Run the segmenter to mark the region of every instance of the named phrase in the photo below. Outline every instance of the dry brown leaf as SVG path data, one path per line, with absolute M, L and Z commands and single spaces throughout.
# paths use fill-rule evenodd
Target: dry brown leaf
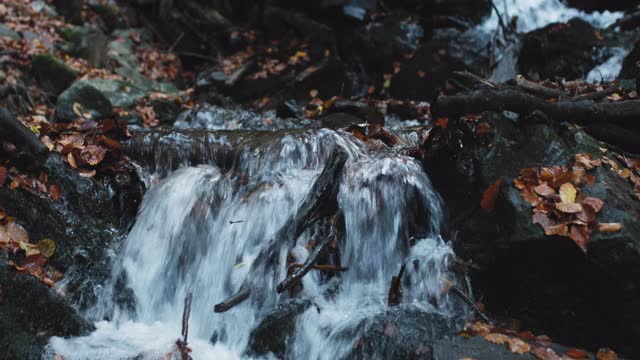
M 556 352 L 551 349 L 547 347 L 537 346 L 535 346 L 531 351 L 531 352 L 537 359 L 544 360 L 562 360 L 562 359 Z
M 604 202 L 600 199 L 592 197 L 587 197 L 581 201 L 581 204 L 590 206 L 593 210 L 597 213 L 601 210 L 604 204 Z
M 617 354 L 612 350 L 610 349 L 602 348 L 604 349 L 599 349 L 596 355 L 596 359 L 599 360 L 617 360 L 618 358 Z
M 503 181 L 503 177 L 501 177 L 497 180 L 484 191 L 480 205 L 482 209 L 487 212 L 491 212 L 495 207 L 495 203 L 499 193 L 500 187 Z
M 51 184 L 49 188 L 49 192 L 51 196 L 52 200 L 56 201 L 60 199 L 61 199 L 62 195 L 61 191 L 58 185 L 54 184 Z
M 544 196 L 546 196 L 556 194 L 556 190 L 551 187 L 546 183 L 537 186 L 532 189 L 539 195 Z
M 590 237 L 589 231 L 587 226 L 579 225 L 574 225 L 571 226 L 569 233 L 569 237 L 586 253 Z
M 555 203 L 555 208 L 559 211 L 561 212 L 570 214 L 577 213 L 581 212 L 583 210 L 581 205 L 578 203 Z
M 107 150 L 100 146 L 93 145 L 89 145 L 82 149 L 80 155 L 83 161 L 84 161 L 90 165 L 96 165 L 100 163 L 104 158 L 106 154 Z
M 476 322 L 471 325 L 465 326 L 465 330 L 470 332 L 475 335 L 481 335 L 483 336 L 489 334 L 491 331 L 491 326 L 485 323 L 480 322 Z
M 600 232 L 605 233 L 613 233 L 617 232 L 621 230 L 622 224 L 620 223 L 600 223 L 598 224 L 599 230 Z
M 509 341 L 509 337 L 503 334 L 497 333 L 491 333 L 484 336 L 484 338 L 488 341 L 492 343 L 499 344 L 504 344 L 508 342 Z
M 567 356 L 573 359 L 587 359 L 589 358 L 588 354 L 584 351 L 579 349 L 573 348 L 571 349 L 569 349 L 566 353 Z
M 562 204 L 563 203 L 574 203 L 576 198 L 577 190 L 573 184 L 569 182 L 562 184 L 559 191 Z
M 523 354 L 528 352 L 531 350 L 531 346 L 526 342 L 520 339 L 516 338 L 509 338 L 508 343 L 509 350 L 513 353 L 519 354 Z
M 545 227 L 544 228 L 545 235 L 550 236 L 567 236 L 568 234 L 568 228 L 567 224 L 560 224 L 556 225 L 553 225 Z
M 0 166 L 0 187 L 1 189 L 6 181 L 8 172 L 5 166 Z

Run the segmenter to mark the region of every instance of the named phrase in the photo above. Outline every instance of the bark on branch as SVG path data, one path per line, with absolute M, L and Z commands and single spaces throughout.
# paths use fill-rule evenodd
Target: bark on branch
M 12 143 L 21 150 L 34 155 L 39 156 L 46 154 L 48 151 L 47 147 L 27 128 L 21 123 L 5 108 L 0 108 L 0 139 L 6 140 Z
M 469 93 L 453 96 L 442 96 L 437 99 L 432 109 L 433 115 L 446 117 L 480 113 L 487 111 L 511 111 L 524 115 L 529 114 L 536 110 L 540 110 L 555 121 L 573 121 L 584 124 L 601 123 L 615 123 L 636 122 L 640 117 L 640 101 L 624 101 L 608 103 L 598 103 L 588 100 L 560 102 L 550 102 L 514 89 L 497 89 L 483 88 Z

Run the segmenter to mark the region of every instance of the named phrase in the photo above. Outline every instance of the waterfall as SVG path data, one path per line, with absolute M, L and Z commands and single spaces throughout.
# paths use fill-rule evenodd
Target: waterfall
M 411 279 L 405 293 L 405 302 L 415 304 L 426 311 L 445 313 L 450 311 L 446 295 L 442 294 L 441 283 L 448 275 L 448 262 L 453 253 L 449 245 L 439 237 L 443 214 L 442 203 L 418 161 L 392 151 L 370 153 L 364 144 L 347 133 L 323 129 L 306 131 L 281 137 L 256 149 L 246 149 L 236 169 L 224 172 L 214 164 L 180 168 L 152 187 L 145 196 L 135 224 L 113 269 L 113 279 L 124 278 L 135 303 L 130 310 L 116 303 L 101 307 L 110 321 L 98 321 L 96 331 L 89 336 L 70 339 L 52 338 L 50 349 L 68 359 L 119 358 L 158 358 L 172 352 L 179 337 L 184 297 L 193 292 L 189 341 L 195 358 L 239 358 L 245 350 L 252 330 L 269 310 L 248 301 L 222 314 L 213 313 L 213 305 L 234 293 L 249 275 L 250 265 L 268 241 L 296 210 L 321 171 L 332 148 L 341 147 L 350 155 L 339 183 L 338 203 L 344 218 L 344 231 L 340 247 L 342 264 L 350 268 L 340 278 L 327 281 L 315 270 L 303 278 L 303 288 L 298 297 L 312 299 L 320 312 L 314 306 L 298 318 L 295 345 L 295 352 L 317 351 L 316 358 L 326 358 L 326 354 L 340 355 L 340 347 L 328 352 L 319 350 L 332 344 L 314 342 L 306 334 L 355 324 L 364 317 L 384 310 L 390 281 L 403 263 L 420 264 L 407 271 Z M 272 303 L 280 303 L 288 296 L 275 293 L 275 280 L 266 276 L 255 280 L 263 286 Z M 310 229 L 300 236 L 292 252 L 302 263 L 309 253 L 304 247 L 314 235 Z M 286 270 L 281 265 L 276 281 L 284 279 Z M 289 249 L 280 248 L 280 259 L 285 260 Z M 428 302 L 438 297 L 437 307 Z

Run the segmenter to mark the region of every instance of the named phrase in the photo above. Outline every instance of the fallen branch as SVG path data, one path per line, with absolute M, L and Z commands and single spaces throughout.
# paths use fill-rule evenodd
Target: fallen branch
M 566 93 L 562 90 L 550 88 L 547 87 L 526 79 L 520 75 L 519 75 L 514 79 L 507 81 L 507 84 L 515 86 L 525 91 L 534 95 L 538 95 L 542 96 L 546 98 L 556 98 L 566 96 Z
M 176 344 L 182 357 L 182 360 L 190 360 L 191 358 L 189 354 L 191 350 L 188 346 L 188 330 L 189 326 L 188 323 L 190 315 L 192 299 L 192 294 L 193 293 L 189 292 L 185 299 L 183 312 L 182 325 L 182 339 L 177 339 Z
M 454 285 L 451 288 L 455 294 L 457 294 L 464 301 L 470 306 L 474 309 L 474 310 L 482 319 L 484 321 L 489 324 L 493 324 L 493 322 L 482 312 L 471 298 L 464 293 L 461 289 Z
M 279 293 L 281 293 L 299 282 L 311 269 L 315 268 L 316 264 L 320 255 L 324 250 L 329 243 L 333 236 L 327 236 L 320 242 L 316 245 L 312 252 L 307 259 L 304 264 L 301 265 L 298 270 L 297 270 L 277 285 L 276 290 Z M 289 267 L 294 267 L 294 265 L 299 265 L 301 264 L 294 264 Z
M 388 306 L 394 306 L 398 305 L 402 303 L 403 294 L 402 283 L 402 278 L 407 264 L 403 264 L 397 276 L 393 276 L 391 282 L 388 294 Z
M 21 123 L 5 108 L 0 108 L 0 138 L 12 143 L 21 150 L 34 155 L 42 155 L 49 152 L 48 148 L 36 137 L 34 133 L 27 128 Z
M 322 172 L 313 185 L 311 189 L 296 212 L 278 231 L 266 247 L 258 255 L 253 263 L 241 290 L 230 298 L 215 306 L 215 312 L 222 312 L 227 310 L 247 299 L 251 293 L 251 289 L 260 290 L 253 293 L 257 296 L 256 302 L 263 304 L 267 296 L 267 290 L 262 286 L 263 278 L 271 273 L 274 279 L 276 278 L 279 259 L 280 249 L 291 246 L 295 241 L 309 225 L 323 217 L 331 215 L 337 211 L 337 194 L 340 175 L 347 159 L 347 154 L 340 148 L 335 148 L 330 155 Z
M 447 117 L 481 113 L 487 111 L 510 111 L 525 115 L 529 114 L 535 110 L 540 110 L 555 121 L 573 121 L 584 124 L 607 122 L 612 123 L 621 123 L 629 121 L 637 121 L 640 116 L 640 101 L 622 101 L 610 103 L 596 103 L 589 100 L 558 102 L 550 102 L 517 90 L 500 88 L 493 89 L 483 88 L 472 92 L 454 96 L 442 96 L 437 99 L 432 108 L 433 115 Z
M 235 294 L 226 300 L 214 306 L 214 312 L 218 313 L 225 312 L 237 305 L 241 303 L 249 297 L 252 291 L 248 288 L 243 288 Z
M 333 265 L 321 264 L 323 265 L 315 265 L 311 268 L 314 270 L 325 271 L 337 271 L 341 272 L 348 271 L 350 267 L 348 267 Z M 304 266 L 304 264 L 297 263 L 293 263 L 288 266 L 290 268 L 300 268 Z

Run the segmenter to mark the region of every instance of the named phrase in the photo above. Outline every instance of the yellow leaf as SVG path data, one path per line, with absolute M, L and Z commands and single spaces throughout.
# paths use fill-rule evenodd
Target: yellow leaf
M 599 223 L 599 228 L 600 232 L 605 233 L 614 233 L 620 231 L 622 224 L 620 223 Z
M 559 191 L 560 193 L 561 202 L 564 203 L 574 203 L 576 197 L 577 191 L 573 184 L 569 182 L 562 184 Z
M 37 246 L 40 251 L 41 254 L 46 257 L 50 257 L 54 254 L 55 250 L 55 242 L 50 239 L 43 239 L 39 241 L 38 240 Z
M 33 133 L 38 134 L 40 133 L 41 126 L 37 125 L 33 125 L 35 126 L 30 126 L 29 128 Z
M 83 107 L 80 103 L 74 102 L 72 106 L 72 111 L 73 109 L 74 114 L 80 117 L 83 117 L 84 108 Z

